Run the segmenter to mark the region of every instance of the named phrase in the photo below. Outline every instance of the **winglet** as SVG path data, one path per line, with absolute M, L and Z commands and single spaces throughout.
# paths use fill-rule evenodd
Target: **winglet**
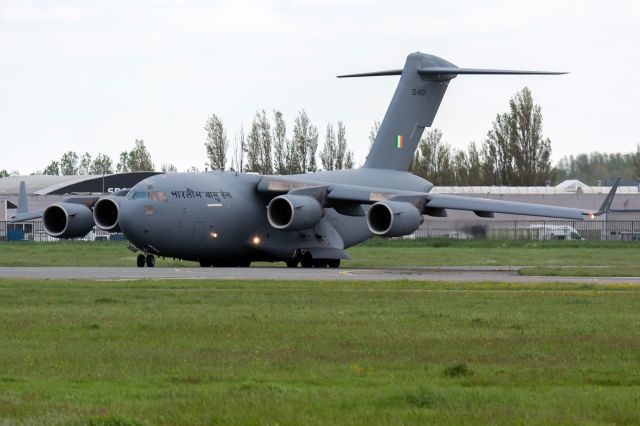
M 591 213 L 588 215 L 594 217 L 599 216 L 605 213 L 609 210 L 619 185 L 621 178 L 622 177 L 618 177 L 612 187 L 600 208 L 595 213 Z

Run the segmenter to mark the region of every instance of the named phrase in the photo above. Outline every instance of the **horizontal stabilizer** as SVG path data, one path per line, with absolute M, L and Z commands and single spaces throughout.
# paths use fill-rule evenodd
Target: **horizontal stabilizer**
M 427 67 L 425 68 L 421 68 L 416 71 L 422 76 L 450 74 L 463 75 L 556 75 L 567 74 L 567 72 L 539 71 L 521 70 L 511 70 L 489 69 L 463 68 L 453 67 Z
M 403 70 L 401 69 L 398 69 L 394 70 L 381 71 L 373 72 L 363 73 L 344 75 L 340 75 L 336 77 L 338 78 L 362 77 L 381 76 L 401 75 Z
M 425 67 L 417 69 L 417 73 L 425 77 L 431 76 L 452 75 L 559 75 L 566 74 L 569 72 L 543 71 L 521 70 L 482 69 L 472 68 L 444 67 Z M 365 77 L 402 75 L 403 69 L 390 70 L 343 75 L 336 76 L 338 78 Z

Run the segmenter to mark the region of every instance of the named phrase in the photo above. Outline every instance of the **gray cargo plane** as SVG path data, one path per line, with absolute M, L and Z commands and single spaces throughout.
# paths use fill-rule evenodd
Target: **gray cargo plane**
M 161 174 L 145 179 L 129 190 L 112 195 L 96 196 L 69 196 L 37 213 L 20 211 L 14 220 L 27 220 L 42 217 L 45 229 L 52 237 L 71 238 L 84 236 L 95 225 L 104 230 L 123 233 L 134 249 L 140 250 L 136 265 L 153 267 L 157 256 L 197 261 L 203 266 L 249 266 L 252 261 L 284 261 L 290 267 L 338 267 L 341 259 L 351 258 L 344 250 L 374 236 L 395 237 L 414 233 L 426 216 L 446 216 L 446 209 L 469 210 L 481 217 L 493 217 L 493 213 L 502 213 L 573 219 L 591 219 L 604 213 L 610 207 L 619 179 L 599 209 L 588 210 L 430 193 L 433 184 L 407 171 L 424 130 L 431 125 L 450 81 L 460 74 L 563 74 L 554 72 L 497 70 L 462 68 L 433 55 L 412 52 L 407 58 L 403 69 L 347 75 L 338 77 L 401 76 L 397 87 L 363 168 L 283 176 L 265 176 L 223 171 Z

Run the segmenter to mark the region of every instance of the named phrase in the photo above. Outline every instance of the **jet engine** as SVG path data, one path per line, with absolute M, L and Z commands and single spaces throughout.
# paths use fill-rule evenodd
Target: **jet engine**
M 387 201 L 382 201 L 374 204 L 370 207 L 367 213 L 367 223 L 370 231 L 376 235 L 388 237 L 396 237 L 410 234 L 416 230 L 423 221 L 422 213 L 412 204 L 407 202 Z
M 69 203 L 62 202 L 48 206 L 43 212 L 42 216 L 44 229 L 51 236 L 59 238 L 72 238 L 83 237 L 93 228 L 94 224 L 90 208 L 83 204 Z
M 267 207 L 267 214 L 268 220 L 272 227 L 283 230 L 299 230 L 309 228 L 318 223 L 322 217 L 323 211 L 319 202 L 314 198 L 308 196 L 296 195 L 282 195 L 272 199 Z
M 112 197 L 101 197 L 96 203 L 93 208 L 93 219 L 95 223 L 100 229 L 110 232 L 119 232 L 120 230 L 118 223 L 119 213 L 119 202 Z

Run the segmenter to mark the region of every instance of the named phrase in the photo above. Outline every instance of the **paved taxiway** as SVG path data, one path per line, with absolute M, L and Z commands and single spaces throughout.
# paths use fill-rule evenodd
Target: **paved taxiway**
M 565 277 L 523 276 L 517 275 L 518 267 L 440 267 L 388 268 L 344 268 L 332 269 L 265 267 L 237 268 L 176 268 L 164 267 L 148 268 L 126 267 L 0 267 L 0 277 L 47 279 L 125 280 L 132 279 L 176 279 L 249 280 L 402 280 L 431 281 L 540 283 L 553 282 L 591 283 L 627 283 L 640 284 L 640 277 Z

